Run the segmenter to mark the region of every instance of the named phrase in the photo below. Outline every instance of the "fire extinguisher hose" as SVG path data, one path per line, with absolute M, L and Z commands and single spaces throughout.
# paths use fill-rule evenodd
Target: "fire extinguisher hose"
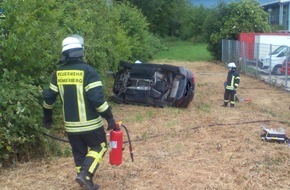
M 126 126 L 122 124 L 120 125 L 125 129 L 127 136 L 129 144 L 129 149 L 132 162 L 134 162 L 133 153 L 132 145 L 131 142 L 128 130 Z

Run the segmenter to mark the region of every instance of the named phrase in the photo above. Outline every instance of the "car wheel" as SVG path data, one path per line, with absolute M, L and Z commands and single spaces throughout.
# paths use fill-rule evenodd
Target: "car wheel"
M 115 95 L 113 95 L 112 97 L 111 95 L 111 100 L 116 103 L 118 104 L 122 104 L 123 103 L 123 99 L 120 98 Z
M 273 70 L 273 74 L 280 75 L 282 74 L 281 69 L 282 66 L 280 65 L 276 65 Z
M 263 67 L 263 62 L 259 61 L 258 62 L 258 67 L 261 68 Z

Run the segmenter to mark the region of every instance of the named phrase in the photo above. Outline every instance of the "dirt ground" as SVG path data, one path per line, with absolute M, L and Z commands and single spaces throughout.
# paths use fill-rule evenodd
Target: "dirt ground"
M 172 64 L 185 66 L 195 73 L 196 79 L 196 93 L 194 99 L 188 109 L 164 108 L 157 108 L 127 105 L 120 105 L 112 104 L 116 120 L 122 120 L 124 125 L 128 127 L 133 144 L 134 156 L 134 162 L 131 161 L 127 143 L 123 155 L 123 164 L 119 166 L 110 166 L 106 155 L 94 179 L 104 190 L 149 190 L 153 189 L 164 190 L 254 190 L 290 190 L 290 147 L 286 144 L 263 142 L 260 137 L 263 132 L 260 127 L 275 128 L 284 127 L 289 138 L 290 134 L 290 93 L 264 83 L 254 78 L 241 74 L 241 82 L 237 93 L 240 98 L 249 98 L 252 102 L 239 102 L 234 109 L 222 107 L 224 89 L 223 84 L 228 70 L 223 65 L 207 62 L 166 62 Z M 51 159 L 19 164 L 14 168 L 8 170 L 1 169 L 0 178 L 0 190 L 77 190 L 81 189 L 74 180 L 76 175 L 74 169 L 72 157 Z

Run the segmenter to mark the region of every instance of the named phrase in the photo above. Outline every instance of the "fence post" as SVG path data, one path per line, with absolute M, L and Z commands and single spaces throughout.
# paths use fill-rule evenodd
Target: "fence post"
M 235 45 L 235 51 L 236 63 L 240 64 L 240 59 L 238 58 L 240 58 L 239 54 L 239 50 L 238 41 L 232 40 Z
M 224 46 L 225 41 L 223 38 L 222 41 L 221 45 L 222 47 L 221 46 L 222 52 L 222 62 L 226 63 L 225 62 L 225 58 L 226 52 L 225 54 L 226 50 L 225 45 Z
M 270 64 L 269 68 L 270 68 L 269 76 L 269 80 L 271 83 L 272 70 L 271 72 L 272 62 L 272 44 L 270 44 L 270 58 L 269 62 Z
M 221 54 L 221 60 L 223 63 L 224 59 L 224 52 L 223 43 L 224 39 L 222 39 L 221 46 L 221 51 L 222 49 Z
M 228 50 L 228 58 L 227 63 L 231 61 L 229 57 L 231 56 L 231 48 L 232 50 L 230 40 L 227 40 L 228 44 L 227 42 Z
M 245 42 L 242 42 L 241 46 L 243 47 L 241 48 L 243 53 L 243 54 L 242 58 L 243 56 L 244 69 L 245 75 L 246 73 L 246 68 L 247 64 L 246 60 L 247 62 L 246 57 L 246 53 Z
M 288 88 L 288 65 L 289 55 L 288 57 L 289 53 L 289 48 L 287 45 L 286 54 L 286 61 L 285 59 L 286 63 L 285 67 L 286 65 L 285 74 L 285 88 Z M 283 62 L 282 65 L 283 67 Z
M 258 70 L 259 66 L 258 68 L 259 54 L 259 44 L 257 43 L 254 44 L 255 46 L 254 50 L 255 49 L 256 56 L 255 60 L 256 58 L 256 68 L 255 71 L 256 69 L 255 76 L 258 77 Z

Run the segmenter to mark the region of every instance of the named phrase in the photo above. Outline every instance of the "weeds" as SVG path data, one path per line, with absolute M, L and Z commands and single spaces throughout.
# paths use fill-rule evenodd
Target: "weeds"
M 206 49 L 207 44 L 195 44 L 191 42 L 177 41 L 173 42 L 167 42 L 167 44 L 165 44 L 169 47 L 167 49 L 160 52 L 156 55 L 155 54 L 154 59 L 159 60 L 171 60 L 190 61 L 208 61 L 213 59 L 209 52 L 208 53 L 207 48 Z

